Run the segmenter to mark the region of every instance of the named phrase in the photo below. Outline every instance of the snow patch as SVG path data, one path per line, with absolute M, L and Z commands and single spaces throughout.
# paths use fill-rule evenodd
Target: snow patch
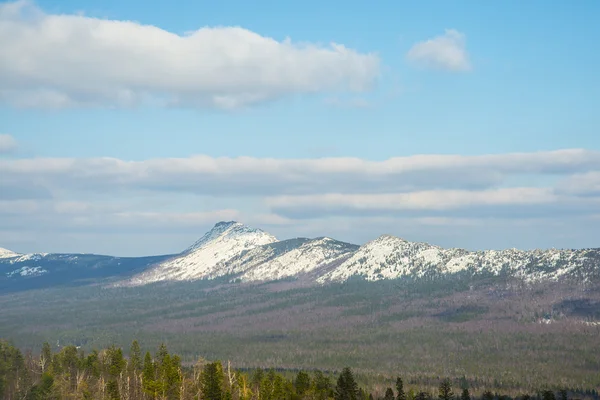
M 6 274 L 7 277 L 10 278 L 17 276 L 26 277 L 31 277 L 40 276 L 44 274 L 48 273 L 48 271 L 38 266 L 34 267 L 31 267 L 25 266 L 18 269 L 12 271 Z

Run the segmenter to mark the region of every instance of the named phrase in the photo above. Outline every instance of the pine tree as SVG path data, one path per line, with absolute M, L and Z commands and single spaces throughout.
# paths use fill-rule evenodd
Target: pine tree
M 342 371 L 338 379 L 334 395 L 335 400 L 358 400 L 358 386 L 355 380 L 352 372 L 350 368 L 346 366 Z
M 450 380 L 447 378 L 440 383 L 439 389 L 439 393 L 438 398 L 441 400 L 452 400 L 454 395 L 452 391 L 451 384 Z
M 119 376 L 126 366 L 126 362 L 123 355 L 122 349 L 112 346 L 108 350 L 108 360 L 109 374 L 115 378 Z
M 155 370 L 155 366 L 151 356 L 149 352 L 146 352 L 144 360 L 142 376 L 143 381 L 142 385 L 145 392 L 150 395 L 156 397 L 158 391 L 156 385 L 155 381 L 156 377 Z
M 461 400 L 471 400 L 471 397 L 468 388 L 465 387 L 462 391 L 462 393 L 460 399 Z
M 222 389 L 224 380 L 224 376 L 221 363 L 217 361 L 217 362 L 210 363 L 205 366 L 203 371 L 201 381 L 203 397 L 204 400 L 223 400 L 223 393 Z
M 107 398 L 110 400 L 121 400 L 121 396 L 120 396 L 118 384 L 116 380 L 113 379 L 108 382 L 106 386 L 106 390 Z
M 310 379 L 309 375 L 305 372 L 303 371 L 299 371 L 296 377 L 294 384 L 296 392 L 299 396 L 303 396 L 306 391 L 310 388 Z
M 54 379 L 48 372 L 44 372 L 40 379 L 40 383 L 32 387 L 27 397 L 27 400 L 45 400 L 55 398 L 52 396 L 52 392 L 54 384 Z
M 404 391 L 404 387 L 402 379 L 398 375 L 396 382 L 396 389 L 397 393 L 396 400 L 406 400 L 406 395 Z
M 394 393 L 392 389 L 388 387 L 386 390 L 384 397 L 384 400 L 394 400 L 395 398 Z
M 131 345 L 129 355 L 128 370 L 132 373 L 139 372 L 142 367 L 141 350 L 138 341 L 134 340 Z
M 330 397 L 331 387 L 332 385 L 330 379 L 324 375 L 321 371 L 317 370 L 314 375 L 313 381 L 314 391 L 318 400 L 324 400 Z

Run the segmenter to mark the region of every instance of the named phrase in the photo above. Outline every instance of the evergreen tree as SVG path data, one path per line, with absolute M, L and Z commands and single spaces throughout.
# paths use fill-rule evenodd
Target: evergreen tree
M 324 400 L 331 397 L 332 387 L 331 380 L 327 377 L 320 371 L 317 370 L 314 375 L 313 382 L 315 395 L 318 400 Z
M 394 400 L 395 398 L 394 393 L 392 389 L 388 387 L 386 390 L 384 397 L 384 400 Z
M 204 400 L 223 400 L 223 393 L 222 389 L 224 380 L 224 376 L 221 363 L 217 361 L 217 362 L 210 363 L 205 366 L 202 374 L 201 383 L 202 391 Z
M 447 378 L 440 383 L 439 389 L 439 393 L 438 398 L 441 400 L 452 400 L 454 395 L 453 390 L 452 392 L 451 384 L 450 380 Z
M 125 368 L 126 364 L 123 354 L 122 349 L 114 346 L 111 346 L 108 350 L 107 354 L 108 358 L 108 367 L 109 375 L 114 378 L 118 377 Z
M 106 384 L 106 394 L 108 399 L 111 400 L 121 400 L 121 396 L 120 396 L 118 384 L 116 380 L 112 379 Z
M 251 383 L 255 388 L 259 387 L 264 377 L 264 371 L 260 368 L 256 368 L 258 369 L 255 369 L 252 375 Z
M 352 372 L 350 368 L 346 366 L 342 371 L 338 379 L 334 395 L 335 400 L 358 400 L 358 386 L 355 380 Z
M 40 379 L 40 383 L 32 387 L 27 396 L 27 400 L 48 400 L 56 398 L 52 394 L 54 383 L 54 379 L 48 372 L 44 372 Z
M 396 400 L 406 400 L 406 395 L 404 391 L 404 387 L 402 379 L 398 375 L 396 382 L 396 392 L 397 390 Z
M 462 391 L 462 393 L 460 399 L 461 400 L 471 400 L 471 397 L 468 388 L 465 387 Z
M 134 340 L 131 345 L 130 349 L 129 356 L 128 370 L 133 373 L 134 372 L 139 372 L 142 367 L 141 350 L 138 341 Z
M 159 365 L 164 363 L 165 358 L 169 355 L 167 347 L 165 343 L 161 343 L 159 347 L 155 357 L 156 361 Z
M 144 359 L 143 370 L 142 375 L 143 383 L 142 385 L 145 392 L 149 395 L 156 397 L 158 390 L 155 380 L 156 376 L 155 371 L 155 366 L 151 356 L 149 352 L 146 352 Z
M 296 377 L 294 384 L 296 392 L 299 396 L 303 396 L 306 391 L 310 388 L 310 379 L 309 375 L 305 372 L 303 371 L 299 371 Z

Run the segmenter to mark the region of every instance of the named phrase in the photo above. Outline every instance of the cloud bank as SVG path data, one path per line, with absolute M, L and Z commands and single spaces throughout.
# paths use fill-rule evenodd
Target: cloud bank
M 167 158 L 133 161 L 110 158 L 23 158 L 0 159 L 0 244 L 7 249 L 19 237 L 39 237 L 62 246 L 70 235 L 95 235 L 100 238 L 86 244 L 122 247 L 123 235 L 153 235 L 155 242 L 148 242 L 148 254 L 160 253 L 166 236 L 179 238 L 178 247 L 166 247 L 162 252 L 180 251 L 219 220 L 236 220 L 266 229 L 283 238 L 295 235 L 333 236 L 356 242 L 373 238 L 383 233 L 407 234 L 408 238 L 434 241 L 441 237 L 441 243 L 473 248 L 473 242 L 496 248 L 496 240 L 521 247 L 534 243 L 574 243 L 579 247 L 595 238 L 600 214 L 600 152 L 581 149 L 565 149 L 545 152 L 469 156 L 455 155 L 419 155 L 376 161 L 354 158 L 286 159 L 244 157 L 216 158 L 201 155 L 187 158 Z
M 290 94 L 345 91 L 363 91 L 371 87 L 379 75 L 381 65 L 377 55 L 361 53 L 336 43 L 325 46 L 309 43 L 294 43 L 289 38 L 279 41 L 239 27 L 205 27 L 182 35 L 138 22 L 102 19 L 76 15 L 59 15 L 47 14 L 27 0 L 0 4 L 0 100 L 21 107 L 59 108 L 85 106 L 129 107 L 146 101 L 169 106 L 202 107 L 233 109 L 279 98 Z

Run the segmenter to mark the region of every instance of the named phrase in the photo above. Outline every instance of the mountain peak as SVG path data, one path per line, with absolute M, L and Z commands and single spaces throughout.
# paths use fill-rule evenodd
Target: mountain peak
M 0 258 L 9 258 L 18 256 L 19 254 L 7 249 L 3 248 L 0 247 Z
M 277 239 L 271 235 L 259 229 L 252 228 L 236 221 L 222 221 L 215 224 L 213 228 L 204 235 L 185 251 L 185 252 L 189 253 L 201 248 L 217 239 L 224 237 L 240 237 L 246 235 L 256 235 L 254 234 L 264 235 L 272 237 L 273 241 L 277 241 Z
M 152 269 L 144 272 L 132 278 L 130 284 L 135 285 L 164 280 L 186 280 L 203 279 L 215 273 L 214 269 L 218 267 L 221 263 L 226 262 L 244 252 L 260 246 L 273 243 L 279 241 L 274 236 L 262 230 L 250 227 L 235 221 L 221 221 L 185 251 L 173 258 L 157 265 Z
M 236 221 L 221 221 L 216 223 L 212 230 L 219 229 L 226 229 L 234 225 L 242 224 Z

